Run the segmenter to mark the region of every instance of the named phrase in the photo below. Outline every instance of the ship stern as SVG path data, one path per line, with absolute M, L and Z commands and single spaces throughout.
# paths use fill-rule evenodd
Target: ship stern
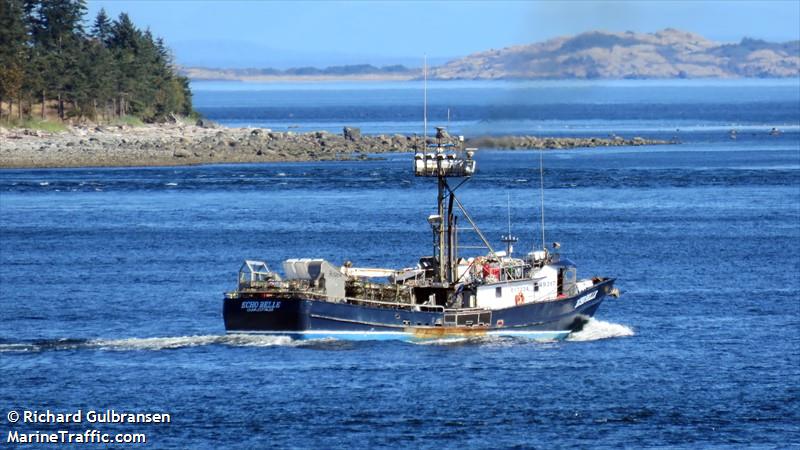
M 278 334 L 302 331 L 306 329 L 307 315 L 303 311 L 305 302 L 301 299 L 296 297 L 253 295 L 243 295 L 236 292 L 226 294 L 223 304 L 223 315 L 226 332 L 231 333 L 261 333 L 268 334 L 273 333 Z

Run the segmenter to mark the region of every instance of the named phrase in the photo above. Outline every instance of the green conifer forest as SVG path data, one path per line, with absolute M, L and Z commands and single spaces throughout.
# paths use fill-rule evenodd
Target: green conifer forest
M 87 18 L 86 0 L 0 0 L 0 121 L 32 119 L 110 121 L 123 116 L 132 116 L 147 122 L 163 121 L 175 115 L 188 116 L 193 114 L 189 79 L 177 74 L 170 52 L 162 40 L 153 36 L 148 30 L 139 29 L 125 12 L 113 20 L 102 10 L 93 18 Z

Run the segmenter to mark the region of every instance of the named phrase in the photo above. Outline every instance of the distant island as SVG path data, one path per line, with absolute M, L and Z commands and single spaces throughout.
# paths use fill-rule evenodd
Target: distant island
M 725 43 L 713 41 L 694 33 L 669 28 L 653 33 L 615 32 L 595 31 L 548 40 L 543 42 L 475 53 L 429 69 L 428 78 L 442 80 L 584 79 L 652 79 L 675 78 L 783 78 L 800 76 L 800 41 L 774 43 L 744 37 L 739 43 Z M 337 80 L 413 80 L 422 77 L 422 68 L 408 68 L 400 65 L 380 67 L 365 64 L 323 68 L 306 67 L 281 70 L 268 68 L 256 69 L 221 69 L 186 67 L 180 69 L 181 74 L 195 80 L 279 81 L 303 80 L 312 81 Z
M 216 68 L 186 67 L 180 69 L 181 74 L 191 79 L 197 80 L 264 81 L 292 79 L 333 80 L 339 79 L 358 80 L 407 80 L 422 77 L 422 70 L 418 68 L 408 68 L 402 65 L 394 65 L 379 67 L 368 64 L 333 66 L 323 68 L 318 68 L 309 66 L 282 70 L 271 68 L 255 68 L 233 69 Z

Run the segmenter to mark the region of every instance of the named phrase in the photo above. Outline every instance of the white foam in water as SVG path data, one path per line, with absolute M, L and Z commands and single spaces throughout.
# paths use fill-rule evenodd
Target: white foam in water
M 592 318 L 586 323 L 581 331 L 572 333 L 567 338 L 568 341 L 591 341 L 612 338 L 633 336 L 636 333 L 629 327 L 621 324 L 617 324 L 603 321 Z
M 171 183 L 166 183 L 165 186 L 178 186 L 178 183 L 170 182 Z
M 412 341 L 413 344 L 420 345 L 448 345 L 461 344 L 469 342 L 471 338 L 465 337 L 453 337 L 449 338 L 444 338 L 432 339 L 416 341 Z
M 39 185 L 42 186 L 48 186 L 49 184 L 49 182 L 40 182 Z
M 207 345 L 217 343 L 223 336 L 185 336 L 183 337 L 143 338 L 111 339 L 102 339 L 89 341 L 86 347 L 93 347 L 111 350 L 152 350 L 171 349 Z
M 11 344 L 0 344 L 0 353 L 5 352 L 27 352 L 32 351 L 31 346 L 32 345 L 20 343 L 13 343 Z
M 153 350 L 172 349 L 211 345 L 247 346 L 264 347 L 286 345 L 291 345 L 293 341 L 289 336 L 243 335 L 207 335 L 205 336 L 189 336 L 154 338 L 133 338 L 113 340 L 98 340 L 89 342 L 88 346 L 111 350 Z
M 303 345 L 302 341 L 295 341 L 287 336 L 245 335 L 198 335 L 193 336 L 111 339 L 95 339 L 91 340 L 73 339 L 59 339 L 40 341 L 0 344 L 0 353 L 7 352 L 35 352 L 61 350 L 94 349 L 98 350 L 121 351 L 137 350 L 150 351 L 185 348 L 210 345 L 222 345 L 234 347 L 262 347 Z
M 295 340 L 288 336 L 232 334 L 230 335 L 206 335 L 142 338 L 106 339 L 83 340 L 79 339 L 61 339 L 42 341 L 0 344 L 0 352 L 38 352 L 43 351 L 89 349 L 115 351 L 155 351 L 213 345 L 220 345 L 232 347 L 264 347 L 287 346 L 297 347 L 336 343 L 336 339 Z M 612 338 L 634 336 L 634 332 L 629 326 L 591 319 L 580 332 L 572 333 L 567 337 L 567 341 L 591 341 Z M 495 336 L 483 336 L 479 337 L 454 337 L 417 341 L 416 344 L 422 345 L 457 346 L 470 344 L 500 346 L 512 345 L 518 341 L 514 339 Z
M 286 346 L 298 344 L 303 341 L 297 341 L 288 336 L 260 335 L 229 335 L 225 337 L 225 344 L 234 346 L 257 347 Z

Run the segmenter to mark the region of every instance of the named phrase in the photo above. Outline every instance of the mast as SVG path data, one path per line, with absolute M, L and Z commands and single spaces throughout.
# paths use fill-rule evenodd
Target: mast
M 434 251 L 437 267 L 434 283 L 439 284 L 445 287 L 457 280 L 457 219 L 454 213 L 454 205 L 458 206 L 489 249 L 493 251 L 464 210 L 447 181 L 447 177 L 471 177 L 475 169 L 474 153 L 476 149 L 463 149 L 463 137 L 459 137 L 459 147 L 455 146 L 445 128 L 437 127 L 436 142 L 430 146 L 432 150 L 428 152 L 427 133 L 427 57 L 425 57 L 423 66 L 424 78 L 423 117 L 423 143 L 422 150 L 415 149 L 414 162 L 415 176 L 437 177 L 437 213 L 428 217 L 428 221 L 433 230 Z
M 446 257 L 449 240 L 444 240 L 447 234 L 449 237 L 450 225 L 450 216 L 451 212 L 448 210 L 445 216 L 444 198 L 448 187 L 447 182 L 442 169 L 442 165 L 443 159 L 438 157 L 441 153 L 441 147 L 437 146 L 436 151 L 437 155 L 438 187 L 437 205 L 438 215 L 441 219 L 441 223 L 439 227 L 439 235 L 438 239 L 439 243 L 438 254 L 438 281 L 443 283 L 447 281 L 447 274 Z
M 541 221 L 542 249 L 546 251 L 547 247 L 545 239 L 545 230 L 544 207 L 544 193 L 543 170 L 543 151 L 544 150 L 540 149 L 540 187 L 541 209 L 540 211 Z
M 424 87 L 424 93 L 423 116 L 423 146 L 427 147 L 427 55 L 425 55 L 423 65 Z
M 434 282 L 446 285 L 453 282 L 457 279 L 457 218 L 454 213 L 456 206 L 464 213 L 465 217 L 474 228 L 476 227 L 464 210 L 448 183 L 447 177 L 470 178 L 475 170 L 474 149 L 464 149 L 449 142 L 449 137 L 443 128 L 437 128 L 436 143 L 431 145 L 432 152 L 416 150 L 414 157 L 414 170 L 416 176 L 431 177 L 437 177 L 437 212 L 427 218 L 433 232 L 434 252 L 437 265 Z M 481 233 L 476 229 L 477 233 L 486 244 Z
M 442 154 L 441 140 L 437 132 L 437 142 L 435 155 L 437 164 L 438 192 L 437 197 L 437 214 L 439 218 L 437 242 L 438 240 L 438 282 L 446 282 L 448 278 L 446 261 L 447 259 L 449 265 L 448 250 L 450 242 L 451 212 L 448 207 L 446 215 L 445 212 L 444 201 L 448 188 L 442 165 L 443 159 L 438 156 Z M 427 150 L 427 56 L 425 54 L 423 64 L 424 87 L 423 110 L 423 145 Z

